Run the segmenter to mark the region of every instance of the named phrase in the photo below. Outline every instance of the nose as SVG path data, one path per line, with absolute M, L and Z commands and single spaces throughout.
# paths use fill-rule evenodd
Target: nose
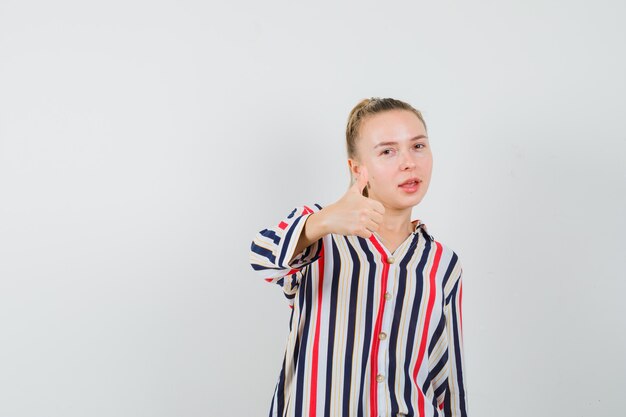
M 414 158 L 415 157 L 409 154 L 405 153 L 404 153 L 400 168 L 402 170 L 412 169 L 415 168 L 416 164 Z

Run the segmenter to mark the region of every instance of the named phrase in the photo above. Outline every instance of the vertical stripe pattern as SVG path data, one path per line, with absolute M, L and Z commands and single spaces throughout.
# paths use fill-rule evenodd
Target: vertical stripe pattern
M 296 255 L 295 249 L 307 217 L 323 208 L 318 204 L 294 208 L 273 226 L 258 232 L 251 243 L 250 262 L 256 275 L 282 288 L 289 307 L 289 331 L 280 373 L 269 406 L 269 417 L 329 416 L 467 416 L 467 390 L 465 379 L 462 326 L 462 266 L 456 253 L 433 237 L 421 221 L 413 220 L 414 230 L 392 253 L 385 247 L 377 232 L 366 238 L 328 234 Z

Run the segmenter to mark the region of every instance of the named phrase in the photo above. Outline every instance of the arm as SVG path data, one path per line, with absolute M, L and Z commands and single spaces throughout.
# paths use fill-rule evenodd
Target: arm
M 259 231 L 253 240 L 250 249 L 250 261 L 252 268 L 268 282 L 276 283 L 282 286 L 284 282 L 283 278 L 295 274 L 302 268 L 318 259 L 321 251 L 321 239 L 320 230 L 315 227 L 315 220 L 305 228 L 310 217 L 322 209 L 318 204 L 310 206 L 300 206 L 295 208 L 284 218 L 272 227 Z
M 467 401 L 466 376 L 464 362 L 464 350 L 462 324 L 462 268 L 459 261 L 457 266 L 458 274 L 456 280 L 452 281 L 453 286 L 447 298 L 447 302 L 444 308 L 444 312 L 446 320 L 446 328 L 448 344 L 448 351 L 449 369 L 447 389 L 444 401 L 444 415 L 447 417 L 467 417 Z
M 284 219 L 277 225 L 269 229 L 265 229 L 258 233 L 252 243 L 250 255 L 250 261 L 253 269 L 267 275 L 266 280 L 275 282 L 282 277 L 309 264 L 318 258 L 321 247 L 321 238 L 327 234 L 334 233 L 347 236 L 356 235 L 367 239 L 371 236 L 372 232 L 378 230 L 379 226 L 383 219 L 384 207 L 380 202 L 364 197 L 362 193 L 367 183 L 367 169 L 362 166 L 362 173 L 357 180 L 348 190 L 341 199 L 323 209 L 318 203 L 310 207 L 305 206 L 297 207 Z
M 378 224 L 382 219 L 384 208 L 381 203 L 366 198 L 361 195 L 367 179 L 363 179 L 359 182 L 355 183 L 342 199 L 312 214 L 305 220 L 305 224 L 299 238 L 294 254 L 298 254 L 327 234 L 334 233 L 345 235 L 356 235 L 367 239 L 371 234 L 371 230 L 378 230 Z M 354 198 L 358 199 L 355 205 Z
M 266 281 L 282 285 L 288 298 L 293 298 L 301 275 L 300 269 L 319 259 L 322 247 L 322 237 L 333 232 L 344 236 L 355 235 L 368 239 L 373 232 L 377 231 L 383 218 L 384 206 L 378 201 L 365 197 L 361 194 L 367 183 L 367 170 L 362 166 L 362 173 L 341 199 L 323 209 L 320 205 L 296 207 L 287 217 L 271 228 L 260 231 L 253 240 L 250 252 L 250 261 L 252 268 L 264 277 Z
M 324 213 L 325 214 L 324 210 L 319 211 L 311 214 L 304 220 L 305 222 L 304 226 L 298 240 L 294 253 L 294 255 L 290 262 L 306 248 L 310 246 L 330 232 L 327 230 Z

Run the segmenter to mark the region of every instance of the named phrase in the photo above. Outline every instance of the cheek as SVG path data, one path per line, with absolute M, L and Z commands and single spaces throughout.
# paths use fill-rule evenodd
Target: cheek
M 386 181 L 390 176 L 389 172 L 390 170 L 380 166 L 378 167 L 373 167 L 371 173 L 370 178 L 375 181 L 382 182 Z
M 432 176 L 432 170 L 433 166 L 431 161 L 425 168 L 423 172 L 424 172 L 424 179 L 430 182 L 430 180 Z
M 430 156 L 426 157 L 422 160 L 422 164 L 421 164 L 425 172 L 426 171 L 427 172 L 432 170 L 433 164 L 433 160 L 432 156 L 428 155 Z
M 386 192 L 391 190 L 393 185 L 397 179 L 394 177 L 393 172 L 388 172 L 384 170 L 380 170 L 371 175 L 371 184 L 377 189 L 379 193 L 385 194 Z

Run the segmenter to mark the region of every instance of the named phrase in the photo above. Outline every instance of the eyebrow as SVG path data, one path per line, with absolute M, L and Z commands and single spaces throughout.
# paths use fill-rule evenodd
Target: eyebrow
M 386 142 L 381 142 L 374 146 L 374 149 L 384 146 L 396 145 L 399 143 L 395 141 L 384 141 Z M 414 137 L 408 140 L 411 142 L 411 141 L 415 141 L 421 139 L 427 139 L 427 136 L 425 135 L 419 135 L 415 137 Z

